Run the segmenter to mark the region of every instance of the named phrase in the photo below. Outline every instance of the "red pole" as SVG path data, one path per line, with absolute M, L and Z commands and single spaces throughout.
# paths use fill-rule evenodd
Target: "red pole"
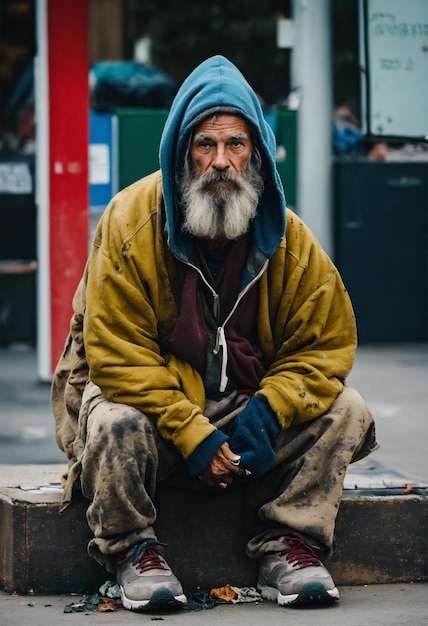
M 48 77 L 49 137 L 49 232 L 51 353 L 50 358 L 52 372 L 62 352 L 70 321 L 72 297 L 84 268 L 87 256 L 89 223 L 88 208 L 88 150 L 89 100 L 88 77 L 89 66 L 88 53 L 88 0 L 47 0 Z

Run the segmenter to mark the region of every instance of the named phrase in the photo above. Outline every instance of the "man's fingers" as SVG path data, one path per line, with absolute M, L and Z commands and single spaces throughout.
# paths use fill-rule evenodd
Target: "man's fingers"
M 219 449 L 222 454 L 224 461 L 223 467 L 229 472 L 239 474 L 240 470 L 239 465 L 241 457 L 237 454 L 233 453 L 229 446 L 228 442 L 224 442 Z
M 220 449 L 226 459 L 234 464 L 239 463 L 241 457 L 233 452 L 230 448 L 228 442 L 224 442 L 220 447 Z
M 225 489 L 232 483 L 234 475 L 238 475 L 242 472 L 239 465 L 240 461 L 240 456 L 232 452 L 227 442 L 224 442 L 218 449 L 213 456 L 210 462 L 204 471 L 198 477 L 204 484 L 219 489 Z
M 211 487 L 223 490 L 227 488 L 232 482 L 231 477 L 219 476 L 212 476 L 214 475 L 208 476 L 203 474 L 198 476 L 198 479 L 205 484 Z

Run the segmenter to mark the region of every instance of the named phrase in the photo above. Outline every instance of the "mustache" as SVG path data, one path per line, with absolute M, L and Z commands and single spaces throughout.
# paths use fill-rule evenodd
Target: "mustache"
M 240 182 L 241 176 L 235 172 L 231 172 L 227 170 L 215 170 L 210 172 L 203 174 L 199 177 L 202 189 L 206 187 L 213 183 L 222 181 L 235 183 L 238 188 L 240 188 Z

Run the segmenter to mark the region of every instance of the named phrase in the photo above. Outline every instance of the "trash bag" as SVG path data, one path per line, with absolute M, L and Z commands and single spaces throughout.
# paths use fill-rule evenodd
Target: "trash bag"
M 178 89 L 178 84 L 169 76 L 151 64 L 131 61 L 106 61 L 97 63 L 92 66 L 90 75 L 91 105 L 94 110 L 112 112 L 120 108 L 170 108 L 173 99 Z

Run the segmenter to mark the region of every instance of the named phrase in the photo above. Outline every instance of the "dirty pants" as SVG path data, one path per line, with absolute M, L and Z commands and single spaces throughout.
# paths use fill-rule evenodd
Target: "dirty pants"
M 188 475 L 184 461 L 171 443 L 162 439 L 152 421 L 140 411 L 130 406 L 107 401 L 97 386 L 90 382 L 84 392 L 80 414 L 80 437 L 84 443 L 80 478 L 82 493 L 91 501 L 87 511 L 87 520 L 94 537 L 88 545 L 88 553 L 109 569 L 113 569 L 117 554 L 147 538 L 157 538 L 153 527 L 156 517 L 154 501 L 157 487 L 164 481 L 194 490 L 207 489 L 199 480 Z M 309 422 L 288 428 L 278 435 L 275 461 L 269 472 L 259 479 L 250 477 L 241 482 L 249 487 L 258 510 L 259 530 L 247 544 L 247 555 L 252 558 L 261 557 L 265 551 L 283 550 L 283 544 L 277 541 L 277 537 L 290 532 L 300 534 L 324 555 L 331 553 L 334 542 L 334 526 L 341 498 L 344 479 L 348 464 L 364 457 L 377 448 L 373 418 L 361 397 L 353 388 L 345 386 L 329 410 L 323 415 Z M 213 423 L 227 432 L 234 417 L 246 404 L 248 396 L 235 393 L 225 400 L 208 403 L 205 413 Z M 231 488 L 239 487 L 241 478 L 237 478 Z

